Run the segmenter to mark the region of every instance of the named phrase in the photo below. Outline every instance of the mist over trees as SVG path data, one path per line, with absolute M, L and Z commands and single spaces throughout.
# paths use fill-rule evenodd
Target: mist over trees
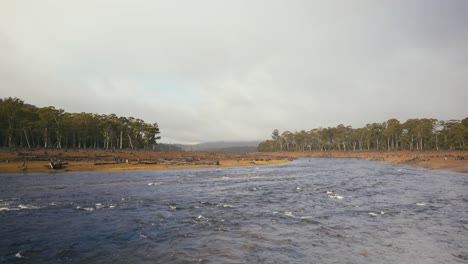
M 386 150 L 390 151 L 395 150 L 460 150 L 467 149 L 468 135 L 468 117 L 462 120 L 439 120 L 430 118 L 414 119 L 409 119 L 403 123 L 398 120 L 393 118 L 381 123 L 372 123 L 360 128 L 354 128 L 340 124 L 336 127 L 320 128 L 316 128 L 308 131 L 304 130 L 293 132 L 288 131 L 280 132 L 277 128 L 272 132 L 271 139 L 261 142 L 258 146 L 258 151 L 319 151 L 336 150 L 340 151 L 357 150 Z
M 85 148 L 121 149 L 125 148 L 138 149 L 155 149 L 160 131 L 157 123 L 147 123 L 142 119 L 131 117 L 120 117 L 114 114 L 107 115 L 87 113 L 69 113 L 51 106 L 40 108 L 26 103 L 18 98 L 8 97 L 0 100 L 0 147 L 17 148 Z

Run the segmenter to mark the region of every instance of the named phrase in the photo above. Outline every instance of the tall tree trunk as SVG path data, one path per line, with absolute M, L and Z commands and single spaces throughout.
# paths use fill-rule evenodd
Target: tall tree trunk
M 130 135 L 128 132 L 129 143 L 129 147 L 133 149 L 133 143 Z
M 60 133 L 59 135 L 57 131 L 57 148 L 61 149 L 62 147 L 61 141 L 62 139 Z
M 120 133 L 120 149 L 124 148 L 123 147 L 123 131 L 121 128 Z
M 47 141 L 48 135 L 47 136 L 48 132 L 47 134 L 47 128 L 45 128 L 44 133 L 44 147 L 46 150 L 48 146 L 47 142 L 48 143 Z
M 29 148 L 31 148 L 29 140 L 27 134 L 26 129 L 23 129 L 23 130 L 25 137 L 28 147 Z

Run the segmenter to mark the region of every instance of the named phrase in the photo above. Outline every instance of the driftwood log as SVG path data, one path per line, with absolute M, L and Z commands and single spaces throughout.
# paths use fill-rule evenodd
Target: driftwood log
M 62 161 L 52 161 L 48 164 L 48 168 L 51 169 L 57 170 L 59 169 L 63 169 L 65 164 L 67 163 L 62 163 Z

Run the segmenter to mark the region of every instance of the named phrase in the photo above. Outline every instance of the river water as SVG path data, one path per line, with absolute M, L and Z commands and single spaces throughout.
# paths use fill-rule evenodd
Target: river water
M 259 167 L 240 167 L 188 170 L 61 173 L 55 174 L 0 175 L 0 262 L 7 263 L 468 263 L 468 174 L 439 172 L 391 164 L 350 159 L 327 159 L 313 158 L 297 160 L 283 165 Z

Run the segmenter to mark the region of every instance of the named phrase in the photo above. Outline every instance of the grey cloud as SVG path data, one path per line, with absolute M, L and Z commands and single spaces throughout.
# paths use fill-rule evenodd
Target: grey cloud
M 308 129 L 320 126 L 334 126 L 341 123 L 358 126 L 395 117 L 401 119 L 428 116 L 443 119 L 465 117 L 468 111 L 464 98 L 468 98 L 468 44 L 467 19 L 468 4 L 464 1 L 214 1 L 50 1 L 12 5 L 5 3 L 0 4 L 0 64 L 0 93 L 5 96 L 18 96 L 37 105 L 55 105 L 70 111 L 85 111 L 137 116 L 151 122 L 159 122 L 164 137 L 181 142 L 264 139 L 274 128 L 294 130 Z

